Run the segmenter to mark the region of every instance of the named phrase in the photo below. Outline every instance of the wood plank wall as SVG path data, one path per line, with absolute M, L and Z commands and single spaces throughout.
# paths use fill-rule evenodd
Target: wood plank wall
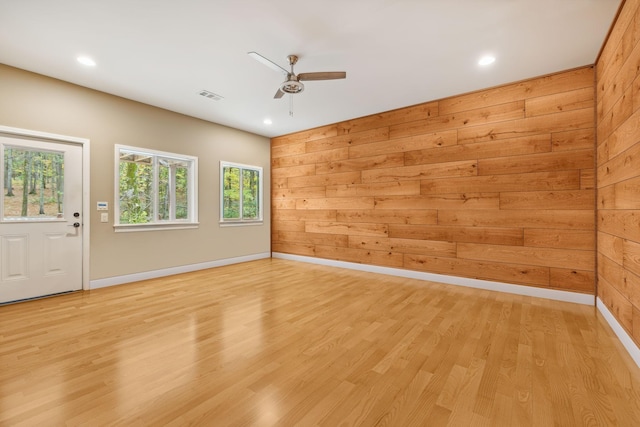
M 598 296 L 640 347 L 640 94 L 640 7 L 640 0 L 626 0 L 596 65 L 597 77 L 597 149 L 598 277 Z
M 542 287 L 593 293 L 595 284 L 595 134 L 594 68 L 588 67 L 361 118 L 272 139 L 272 251 L 277 252 Z

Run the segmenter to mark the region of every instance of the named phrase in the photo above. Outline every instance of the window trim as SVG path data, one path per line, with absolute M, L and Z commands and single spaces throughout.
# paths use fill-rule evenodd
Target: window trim
M 114 189 L 113 226 L 116 232 L 151 231 L 174 229 L 185 229 L 198 228 L 199 224 L 198 219 L 198 157 L 193 156 L 119 144 L 115 144 L 114 179 Z M 190 162 L 188 188 L 188 219 L 183 220 L 163 221 L 154 220 L 156 221 L 140 224 L 120 224 L 120 207 L 119 203 L 120 197 L 119 189 L 120 185 L 119 178 L 120 154 L 121 150 L 130 151 L 138 154 L 149 155 L 155 158 L 159 157 L 188 162 Z M 153 192 L 154 204 L 157 208 L 158 185 L 157 180 L 157 169 L 154 172 L 155 177 L 153 185 Z M 158 163 L 154 159 L 154 166 Z
M 220 181 L 219 185 L 220 195 L 219 200 L 220 204 L 219 221 L 220 226 L 237 226 L 262 225 L 264 221 L 264 208 L 263 185 L 264 177 L 263 168 L 258 166 L 226 161 L 220 161 Z M 250 170 L 257 171 L 259 175 L 258 195 L 259 211 L 258 219 L 224 219 L 224 167 L 230 167 L 239 168 L 242 177 L 242 171 L 246 169 Z M 241 187 L 240 192 L 240 212 L 243 212 L 243 192 Z M 242 180 L 240 180 L 240 184 L 242 185 Z

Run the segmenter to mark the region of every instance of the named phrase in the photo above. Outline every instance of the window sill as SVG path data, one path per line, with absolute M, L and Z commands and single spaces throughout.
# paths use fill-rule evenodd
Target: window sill
M 225 227 L 246 226 L 257 226 L 265 224 L 263 220 L 257 220 L 255 221 L 239 221 L 235 222 L 229 221 L 220 221 L 219 223 L 220 227 Z
M 149 231 L 171 230 L 186 229 L 195 229 L 199 227 L 199 222 L 172 222 L 170 223 L 164 223 L 142 224 L 114 224 L 114 228 L 115 232 L 126 232 Z

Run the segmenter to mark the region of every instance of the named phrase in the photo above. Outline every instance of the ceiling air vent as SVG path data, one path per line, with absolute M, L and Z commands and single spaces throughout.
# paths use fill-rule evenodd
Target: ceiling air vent
M 218 101 L 224 98 L 224 97 L 215 93 L 205 90 L 201 90 L 199 93 L 199 95 L 203 96 L 203 97 L 217 101 Z

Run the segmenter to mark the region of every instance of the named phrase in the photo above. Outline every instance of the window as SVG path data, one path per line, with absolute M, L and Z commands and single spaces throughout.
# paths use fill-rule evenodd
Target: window
M 116 187 L 115 226 L 122 231 L 191 227 L 197 225 L 197 157 L 117 145 L 116 150 Z
M 221 223 L 258 223 L 262 222 L 262 199 L 263 195 L 262 186 L 262 168 L 258 167 L 225 162 L 221 162 Z
M 47 151 L 6 145 L 2 147 L 4 166 L 4 185 L 5 191 L 2 202 L 2 219 L 6 221 L 51 220 L 63 217 L 64 193 L 64 152 Z

